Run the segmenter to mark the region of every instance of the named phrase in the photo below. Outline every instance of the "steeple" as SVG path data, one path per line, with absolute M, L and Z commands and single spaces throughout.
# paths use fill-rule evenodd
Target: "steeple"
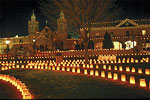
M 60 19 L 64 19 L 64 15 L 63 10 L 61 10 L 60 17 Z
M 34 9 L 31 17 L 31 21 L 35 21 L 36 19 L 36 17 L 34 13 Z
M 45 21 L 47 27 L 48 24 L 48 20 Z

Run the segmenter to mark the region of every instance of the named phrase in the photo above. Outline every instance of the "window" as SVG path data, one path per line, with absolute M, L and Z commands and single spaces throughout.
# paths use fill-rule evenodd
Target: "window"
M 87 35 L 88 39 L 89 37 L 89 32 Z
M 64 26 L 62 22 L 60 25 L 60 29 L 63 30 L 64 30 Z
M 142 35 L 146 35 L 146 30 L 142 30 Z
M 48 29 L 46 27 L 45 32 L 48 33 Z
M 126 36 L 129 37 L 129 31 L 126 31 Z
M 114 37 L 114 33 L 112 32 L 110 32 L 110 36 L 113 37 Z
M 99 33 L 96 33 L 96 38 L 99 38 Z

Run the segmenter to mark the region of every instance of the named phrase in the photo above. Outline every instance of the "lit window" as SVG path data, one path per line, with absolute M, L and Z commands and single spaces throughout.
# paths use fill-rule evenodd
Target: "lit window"
M 87 35 L 88 39 L 89 37 L 89 32 Z
M 142 35 L 146 35 L 146 30 L 142 30 Z

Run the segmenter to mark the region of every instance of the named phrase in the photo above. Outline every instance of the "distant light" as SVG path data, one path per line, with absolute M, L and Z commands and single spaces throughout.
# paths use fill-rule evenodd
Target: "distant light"
M 5 43 L 8 44 L 11 42 L 8 40 L 6 40 Z
M 14 36 L 17 38 L 18 38 L 18 35 Z

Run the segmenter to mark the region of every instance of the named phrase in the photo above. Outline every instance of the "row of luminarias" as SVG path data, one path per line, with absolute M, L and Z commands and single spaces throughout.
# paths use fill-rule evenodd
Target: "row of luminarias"
M 60 70 L 70 72 L 77 73 L 81 73 L 81 70 L 83 70 L 83 74 L 87 75 L 91 75 L 91 76 L 95 75 L 96 76 L 100 76 L 104 78 L 104 77 L 110 79 L 117 80 L 121 80 L 122 82 L 126 82 L 126 76 L 127 78 L 126 74 L 121 74 L 121 78 L 120 76 L 121 79 L 119 79 L 119 74 L 116 73 L 118 72 L 113 73 L 109 71 L 108 73 L 104 72 L 106 71 L 101 71 L 101 72 L 96 69 L 97 70 L 89 69 L 84 69 L 83 67 L 83 69 L 79 67 L 65 67 L 61 66 L 63 67 L 57 66 L 44 66 L 46 67 L 42 66 L 38 65 L 39 66 L 34 66 L 30 65 L 32 66 L 27 65 L 27 66 L 22 65 L 21 68 L 18 64 L 16 67 L 14 65 L 13 68 L 20 68 L 35 69 L 43 69 L 56 70 Z M 139 86 L 144 87 L 149 86 L 146 84 L 146 80 L 143 78 L 138 80 L 140 80 Z M 130 76 L 129 83 L 132 84 L 136 84 L 135 76 Z M 150 70 L 149 69 L 145 69 L 145 74 L 149 75 L 150 74 Z M 3 70 L 8 70 L 12 68 L 10 67 L 3 67 L 2 71 Z M 139 75 L 140 74 L 142 73 L 142 69 L 140 67 L 138 70 Z M 119 71 L 123 71 L 122 66 L 119 66 Z M 132 66 L 131 72 L 135 72 L 135 68 L 133 67 Z M 129 67 L 126 67 L 126 71 L 128 72 L 130 71 Z M 106 69 L 106 65 L 103 65 L 103 68 Z M 109 64 L 108 69 L 111 70 L 109 69 L 111 68 Z M 115 69 L 117 68 L 116 66 Z M 97 66 L 98 68 L 98 65 Z
M 54 53 L 61 53 L 66 52 L 67 53 L 72 52 L 79 51 L 79 52 L 83 50 L 72 50 L 70 51 L 46 51 L 41 53 L 37 53 L 36 55 L 32 57 L 33 56 L 29 57 L 25 57 L 26 59 L 30 59 L 41 58 L 54 58 L 54 56 L 50 56 L 49 54 Z M 116 56 L 121 56 L 126 55 L 124 56 L 129 55 L 127 56 L 132 55 L 148 55 L 148 53 L 138 53 L 132 54 L 134 53 L 130 54 L 113 54 Z M 70 57 L 68 58 L 73 57 L 84 57 L 84 55 L 78 55 L 74 56 L 76 55 L 72 56 L 71 55 L 69 56 L 64 56 L 64 58 L 66 58 Z M 90 51 L 99 51 L 100 49 L 95 49 L 93 50 L 87 50 Z M 3 55 L 3 57 L 5 57 L 5 59 L 7 59 L 7 55 Z M 16 59 L 14 57 L 10 57 L 10 59 Z M 23 57 L 19 57 L 19 59 L 23 59 Z M 96 55 L 88 55 L 90 56 L 94 56 Z M 0 57 L 0 59 L 4 59 L 4 58 Z M 103 50 L 108 50 L 106 49 L 101 49 Z M 98 55 L 95 56 L 99 56 L 100 55 Z M 84 49 L 83 51 L 85 51 Z
M 147 57 L 148 58 L 143 58 L 139 60 L 138 59 L 130 58 L 132 59 L 126 58 L 128 59 L 123 58 L 123 60 L 119 59 L 118 58 L 118 62 L 117 60 L 111 60 L 113 59 L 107 60 L 97 60 L 93 59 L 95 60 L 90 59 L 89 63 L 92 64 L 107 64 L 112 63 L 110 64 L 121 63 L 144 63 L 144 62 L 148 63 L 149 62 L 149 58 Z M 83 64 L 85 63 L 85 60 L 72 60 L 74 61 L 68 60 L 62 60 L 64 61 L 59 64 L 62 64 L 64 66 L 74 66 L 74 64 Z M 17 62 L 14 61 L 10 61 L 10 63 L 7 62 L 9 61 L 3 61 L 1 62 L 0 60 L 0 65 L 1 63 L 4 67 L 5 65 L 8 66 L 15 65 L 17 63 L 17 64 L 20 63 L 28 63 L 29 64 L 30 62 L 30 65 L 36 65 L 32 62 L 34 61 L 23 61 L 25 62 L 21 61 L 15 61 Z M 43 60 L 45 61 L 37 60 L 37 65 L 41 64 L 39 65 L 46 65 L 44 64 L 49 65 L 47 64 L 52 65 L 54 64 L 55 66 L 56 64 L 54 60 L 46 60 L 48 61 Z M 80 65 L 76 65 L 78 66 Z
M 33 99 L 33 94 L 32 96 L 28 89 L 26 85 L 24 85 L 26 84 L 20 81 L 20 80 L 15 78 L 14 76 L 10 76 L 5 74 L 0 74 L 0 80 L 2 80 L 10 83 L 17 88 L 18 91 L 22 93 L 21 94 L 23 97 L 23 99 Z

